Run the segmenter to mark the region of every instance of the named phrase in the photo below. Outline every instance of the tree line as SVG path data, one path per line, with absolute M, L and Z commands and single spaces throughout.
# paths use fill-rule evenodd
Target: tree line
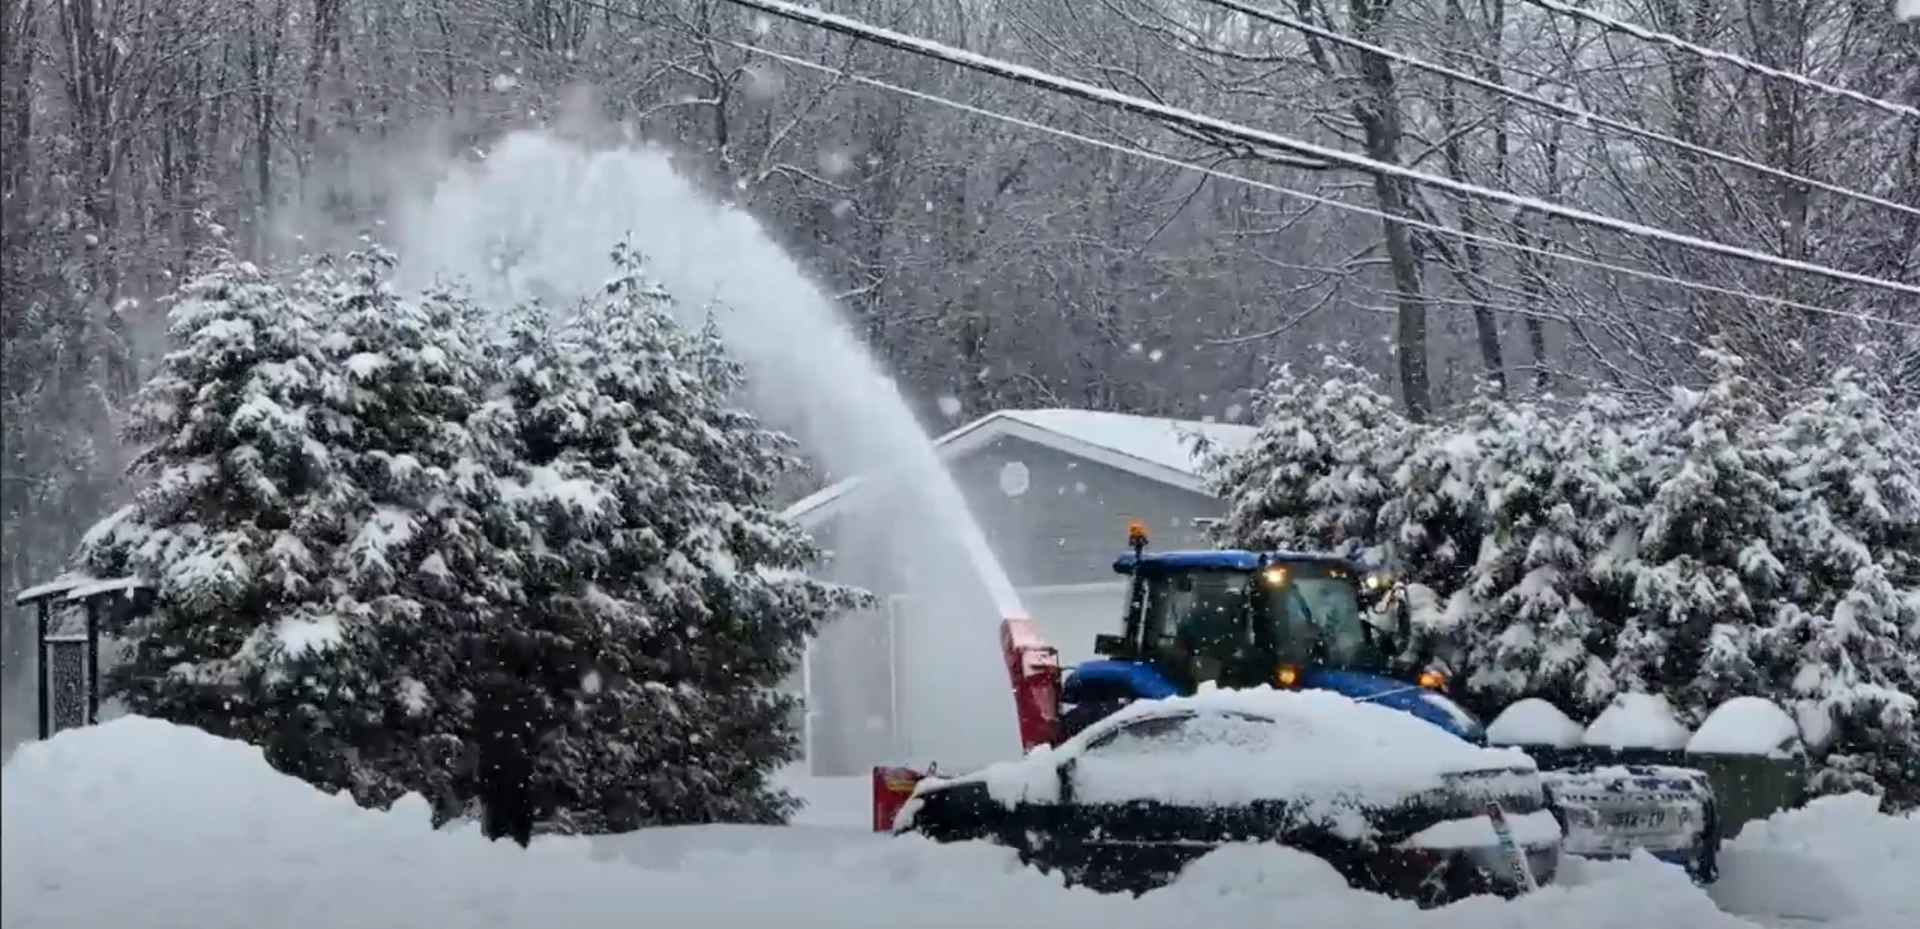
M 1792 710 L 1818 758 L 1810 786 L 1819 793 L 1864 790 L 1885 796 L 1895 810 L 1920 805 L 1920 420 L 1893 405 L 1887 383 L 1848 365 L 1770 408 L 1744 359 L 1712 349 L 1712 377 L 1701 389 L 1675 388 L 1663 403 L 1631 404 L 1598 393 L 1578 402 L 1482 399 L 1448 420 L 1414 423 L 1385 395 L 1377 378 L 1344 362 L 1280 373 L 1258 405 L 1259 433 L 1249 448 L 1211 457 L 1212 488 L 1229 502 L 1221 539 L 1244 547 L 1347 550 L 1404 578 L 1420 647 L 1450 669 L 1469 704 L 1490 715 L 1521 697 L 1543 697 L 1587 721 L 1628 692 L 1660 694 L 1691 727 L 1731 697 L 1761 696 Z

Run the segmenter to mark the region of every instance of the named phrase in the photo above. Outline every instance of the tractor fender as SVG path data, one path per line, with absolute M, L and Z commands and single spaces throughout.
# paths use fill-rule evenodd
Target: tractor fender
M 1154 667 L 1143 663 L 1108 659 L 1099 659 L 1082 663 L 1070 671 L 1062 685 L 1060 700 L 1064 706 L 1102 700 L 1163 699 L 1177 695 L 1176 687 Z

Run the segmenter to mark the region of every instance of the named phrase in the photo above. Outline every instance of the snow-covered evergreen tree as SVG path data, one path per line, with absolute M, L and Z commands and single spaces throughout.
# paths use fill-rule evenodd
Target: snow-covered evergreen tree
M 1222 542 L 1239 547 L 1340 551 L 1353 546 L 1375 548 L 1384 536 L 1376 520 L 1391 495 L 1391 476 L 1414 428 L 1397 409 L 1394 401 L 1378 389 L 1376 376 L 1330 356 L 1323 360 L 1321 376 L 1304 375 L 1282 366 L 1253 406 L 1259 431 L 1250 446 L 1227 453 L 1210 453 L 1205 465 L 1212 491 L 1226 501 L 1226 513 L 1215 533 Z
M 340 594 L 340 609 L 367 646 L 359 657 L 370 681 L 357 695 L 360 705 L 382 721 L 377 733 L 354 745 L 356 758 L 381 770 L 391 788 L 360 793 L 366 802 L 384 803 L 409 790 L 424 794 L 444 818 L 461 809 L 472 789 L 458 780 L 467 706 L 448 696 L 462 693 L 474 674 L 461 644 L 517 595 L 515 563 L 492 524 L 501 518 L 495 474 L 505 468 L 503 436 L 488 433 L 479 420 L 491 376 L 480 311 L 455 294 L 439 291 L 402 297 L 389 282 L 394 257 L 376 247 L 347 256 L 326 295 L 329 327 L 322 344 L 329 363 L 321 380 L 336 464 L 350 501 L 348 533 L 337 539 L 329 574 Z
M 1611 552 L 1618 551 L 1621 533 L 1636 531 L 1634 502 L 1623 484 L 1620 412 L 1597 397 L 1567 411 L 1527 403 L 1491 408 L 1485 416 L 1485 450 L 1474 485 L 1483 489 L 1488 526 L 1467 583 L 1455 594 L 1450 610 L 1453 650 L 1461 667 L 1471 669 L 1466 686 L 1482 699 L 1499 706 L 1529 696 L 1541 697 L 1566 710 L 1596 712 L 1610 701 L 1617 688 L 1605 661 L 1626 606 L 1619 586 L 1604 571 Z
M 448 815 L 473 791 L 459 781 L 463 705 L 441 697 L 462 692 L 466 674 L 454 632 L 475 627 L 516 594 L 513 566 L 490 541 L 500 517 L 495 481 L 503 447 L 467 428 L 484 401 L 488 379 L 475 310 L 446 293 L 404 300 L 386 281 L 392 258 L 375 249 L 276 276 L 233 261 L 183 289 L 172 314 L 174 350 L 132 411 L 131 437 L 146 447 L 134 471 L 147 481 L 134 504 L 95 527 L 78 553 L 89 571 L 139 573 L 159 580 L 159 608 L 125 632 L 132 658 L 115 670 L 115 686 L 131 710 L 258 743 L 282 770 L 376 806 L 417 790 Z
M 325 269 L 295 281 L 280 280 L 251 265 L 227 260 L 181 289 L 169 314 L 173 346 L 131 408 L 128 437 L 143 448 L 132 469 L 144 482 L 131 504 L 96 524 L 83 540 L 77 559 L 95 576 L 141 575 L 157 583 L 159 607 L 121 633 L 127 650 L 108 687 L 134 713 L 166 719 L 264 745 L 276 766 L 329 788 L 361 787 L 370 776 L 343 750 L 379 726 L 356 695 L 372 683 L 357 666 L 330 572 L 336 548 L 352 531 L 353 495 L 329 441 L 321 382 L 328 362 L 322 349 Z
M 1495 423 L 1506 413 L 1503 406 L 1481 401 L 1459 421 L 1426 425 L 1409 434 L 1411 439 L 1392 472 L 1390 493 L 1380 512 L 1381 527 L 1392 556 L 1391 561 L 1401 578 L 1433 590 L 1448 605 L 1435 632 L 1445 632 L 1461 619 L 1459 594 L 1471 580 L 1469 574 L 1488 533 L 1487 493 L 1480 482 L 1491 447 L 1503 441 Z
M 1736 356 L 1710 350 L 1714 378 L 1704 392 L 1674 387 L 1671 410 L 1641 434 L 1628 465 L 1637 470 L 1645 505 L 1637 557 L 1622 568 L 1633 584 L 1632 610 L 1617 635 L 1611 671 L 1624 688 L 1665 695 L 1685 722 L 1696 725 L 1712 708 L 1730 697 L 1768 691 L 1767 630 L 1771 622 L 1769 605 L 1783 593 L 1789 574 L 1778 553 L 1783 537 L 1785 452 L 1771 442 L 1766 425 L 1772 419 Z
M 1890 391 L 1857 369 L 1845 368 L 1787 413 L 1776 432 L 1794 465 L 1786 476 L 1786 535 L 1790 549 L 1792 593 L 1779 609 L 1776 663 L 1791 676 L 1791 696 L 1830 744 L 1814 787 L 1824 793 L 1863 788 L 1887 795 L 1900 806 L 1920 805 L 1920 537 L 1920 446 L 1889 402 Z
M 776 688 L 799 661 L 805 639 L 830 617 L 866 603 L 862 593 L 811 579 L 802 572 L 820 555 L 803 531 L 781 517 L 770 501 L 775 480 L 797 466 L 791 442 L 734 405 L 743 372 L 721 350 L 713 333 L 685 330 L 673 320 L 669 295 L 647 278 L 638 256 L 621 248 L 614 253 L 621 274 L 565 324 L 523 315 L 501 345 L 521 464 L 508 496 L 534 532 L 524 559 L 525 602 L 499 619 L 519 631 L 551 674 L 556 727 L 541 758 L 541 788 L 558 806 L 554 828 L 585 832 L 621 831 L 655 824 L 783 821 L 797 802 L 769 783 L 769 774 L 798 755 L 792 697 Z
M 1631 416 L 1603 396 L 1569 406 L 1479 401 L 1454 418 L 1408 428 L 1346 376 L 1320 383 L 1283 374 L 1271 388 L 1260 431 L 1248 448 L 1209 459 L 1212 489 L 1229 503 L 1222 540 L 1239 545 L 1325 548 L 1342 543 L 1381 559 L 1416 584 L 1408 591 L 1429 638 L 1466 687 L 1469 704 L 1490 711 L 1520 696 L 1544 696 L 1576 715 L 1591 717 L 1623 693 L 1642 691 L 1664 698 L 1691 724 L 1733 696 L 1761 696 L 1798 709 L 1809 742 L 1831 744 L 1815 783 L 1819 790 L 1871 789 L 1906 807 L 1920 802 L 1920 424 L 1895 391 L 1856 371 L 1844 371 L 1781 414 L 1762 402 L 1738 358 L 1712 351 L 1713 378 L 1703 390 L 1675 389 L 1669 405 Z

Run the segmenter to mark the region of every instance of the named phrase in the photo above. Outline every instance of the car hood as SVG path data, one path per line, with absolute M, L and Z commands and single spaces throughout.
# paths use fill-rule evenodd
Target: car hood
M 1472 714 L 1445 695 L 1405 682 L 1369 673 L 1349 670 L 1307 669 L 1301 680 L 1302 686 L 1334 692 L 1358 701 L 1373 703 L 1405 712 L 1470 742 L 1484 743 L 1485 727 Z

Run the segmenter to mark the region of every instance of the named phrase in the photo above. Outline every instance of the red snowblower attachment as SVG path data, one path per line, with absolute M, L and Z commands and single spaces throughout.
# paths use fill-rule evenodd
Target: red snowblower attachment
M 1000 642 L 1014 698 L 1023 752 L 1056 742 L 1059 731 L 1059 690 L 1062 676 L 1057 650 L 1042 639 L 1027 616 L 1008 616 L 1001 623 Z M 901 766 L 876 766 L 872 773 L 873 830 L 890 832 L 901 808 L 907 803 L 920 779 L 936 774 L 934 765 L 923 771 Z

